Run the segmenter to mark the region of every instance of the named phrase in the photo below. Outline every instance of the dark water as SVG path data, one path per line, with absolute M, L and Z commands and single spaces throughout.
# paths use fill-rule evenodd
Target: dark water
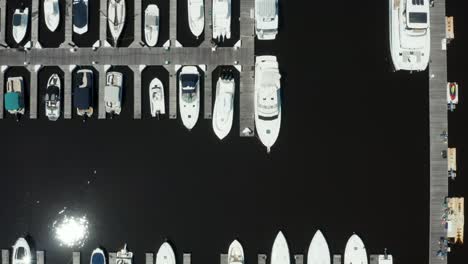
M 322 229 L 333 253 L 343 253 L 346 240 L 354 232 L 360 235 L 370 253 L 380 253 L 386 247 L 398 263 L 427 263 L 429 181 L 428 86 L 427 73 L 391 73 L 388 52 L 387 1 L 324 1 L 307 4 L 283 0 L 281 4 L 281 27 L 277 41 L 256 43 L 256 54 L 277 54 L 283 78 L 283 116 L 281 132 L 271 154 L 267 155 L 258 140 L 237 137 L 237 122 L 226 140 L 219 143 L 211 129 L 211 121 L 200 118 L 196 127 L 189 134 L 179 120 L 150 120 L 147 86 L 153 77 L 163 80 L 167 96 L 168 74 L 162 67 L 150 66 L 142 72 L 143 120 L 131 120 L 133 100 L 128 92 L 124 100 L 125 112 L 116 120 L 81 122 L 78 118 L 56 122 L 23 119 L 20 123 L 8 120 L 0 121 L 0 131 L 4 137 L 0 159 L 2 179 L 0 222 L 0 247 L 10 247 L 19 235 L 31 234 L 38 248 L 47 249 L 47 263 L 70 262 L 72 249 L 59 247 L 51 232 L 51 225 L 64 206 L 74 215 L 86 214 L 90 222 L 90 236 L 82 250 L 82 261 L 87 261 L 92 249 L 100 244 L 110 251 L 118 250 L 126 241 L 135 253 L 137 264 L 144 261 L 144 252 L 155 251 L 166 238 L 176 245 L 179 263 L 183 252 L 191 252 L 193 263 L 219 263 L 219 253 L 225 252 L 233 238 L 239 238 L 243 244 L 248 262 L 255 262 L 257 253 L 269 253 L 276 233 L 280 229 L 285 231 L 292 253 L 305 253 L 315 230 Z M 467 25 L 460 2 L 450 1 L 447 14 L 456 16 L 457 39 L 449 52 L 449 79 L 460 82 L 462 104 L 450 116 L 450 145 L 459 148 L 459 176 L 449 190 L 454 195 L 467 195 L 467 188 L 462 161 L 466 160 L 467 150 L 464 99 L 466 95 L 467 42 L 463 35 Z M 91 6 L 91 27 L 86 35 L 73 37 L 76 44 L 90 47 L 98 38 L 99 11 Z M 190 35 L 184 11 L 184 0 L 179 2 L 179 33 L 183 46 L 197 45 Z M 450 258 L 451 263 L 465 263 L 467 247 L 456 247 Z M 22 68 L 11 68 L 6 75 L 21 74 L 29 81 L 29 74 Z M 41 75 L 54 69 L 44 68 L 39 77 L 40 86 L 45 80 Z M 125 82 L 132 91 L 129 72 Z

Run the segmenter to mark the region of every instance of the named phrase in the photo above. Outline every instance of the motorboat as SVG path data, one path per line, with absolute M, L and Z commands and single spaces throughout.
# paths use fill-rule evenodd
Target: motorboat
M 255 29 L 256 35 L 259 40 L 274 40 L 278 32 L 279 16 L 278 18 L 279 11 L 278 0 L 255 0 Z
M 159 115 L 161 115 L 165 114 L 165 103 L 164 88 L 162 83 L 158 78 L 154 78 L 151 82 L 149 88 L 150 108 L 152 117 L 159 117 Z
M 202 33 L 204 29 L 205 18 L 204 9 L 204 0 L 187 0 L 188 6 L 188 21 L 190 29 L 193 35 L 198 38 Z
M 145 40 L 147 45 L 151 47 L 153 47 L 157 45 L 159 34 L 159 27 L 160 19 L 159 10 L 158 6 L 154 4 L 149 4 L 145 10 L 145 17 L 144 26 Z
M 45 96 L 45 113 L 47 117 L 50 121 L 56 121 L 60 117 L 61 105 L 61 83 L 58 74 L 54 74 L 48 79 L 47 86 Z
M 123 28 L 125 24 L 126 13 L 126 9 L 125 0 L 109 0 L 108 11 L 108 23 L 111 35 L 112 35 L 114 43 L 114 46 L 117 46 L 117 42 L 122 32 Z
M 24 115 L 25 111 L 24 98 L 24 83 L 22 77 L 9 77 L 7 80 L 6 92 L 4 96 L 5 108 L 10 114 L 15 115 L 19 118 L 19 115 Z
M 179 77 L 179 106 L 181 118 L 184 125 L 189 131 L 194 127 L 198 120 L 200 107 L 200 75 L 196 66 L 184 66 L 181 71 Z
M 74 92 L 74 105 L 77 110 L 77 113 L 79 116 L 90 117 L 93 115 L 94 86 L 93 81 L 93 72 L 87 69 L 77 70 L 77 78 L 75 83 Z
M 92 252 L 90 260 L 90 264 L 106 264 L 106 258 L 105 254 L 103 250 L 99 248 L 97 248 Z
M 290 264 L 290 254 L 287 242 L 285 237 L 283 233 L 280 231 L 277 236 L 272 247 L 271 258 L 270 264 Z
M 106 78 L 106 83 L 104 93 L 105 112 L 112 116 L 115 115 L 119 115 L 121 112 L 122 93 L 123 87 L 123 74 L 119 72 L 112 71 L 107 73 Z
M 84 34 L 88 31 L 89 15 L 89 11 L 88 0 L 73 0 L 73 31 L 78 34 Z
M 449 82 L 447 85 L 447 100 L 448 108 L 450 111 L 454 111 L 455 110 L 459 100 L 458 97 L 458 84 L 454 82 Z
M 281 93 L 280 80 L 281 76 L 279 72 L 278 63 L 275 56 L 259 56 L 256 58 L 255 71 L 255 125 L 260 140 L 266 147 L 268 153 L 277 139 L 279 134 L 281 123 Z
M 331 257 L 328 245 L 325 238 L 319 229 L 315 234 L 311 242 L 308 250 L 307 261 L 308 264 L 330 264 L 331 262 Z
M 355 234 L 353 234 L 349 239 L 346 245 L 344 256 L 344 264 L 367 264 L 368 262 L 367 253 L 363 242 L 360 237 Z
M 226 264 L 244 264 L 245 258 L 243 248 L 239 241 L 238 240 L 234 240 L 229 247 L 228 252 L 228 263 Z
M 389 0 L 389 15 L 390 49 L 393 65 L 395 70 L 422 71 L 426 69 L 428 65 L 430 57 L 430 7 L 429 0 Z
M 15 41 L 18 45 L 25 37 L 27 32 L 28 26 L 29 15 L 29 11 L 28 7 L 23 9 L 16 9 L 14 12 L 12 21 L 13 27 L 12 33 Z
M 51 32 L 56 32 L 54 31 L 58 28 L 60 21 L 60 17 L 59 0 L 44 0 L 44 5 L 43 9 L 44 13 L 44 17 L 45 23 L 47 27 Z
M 159 249 L 156 256 L 156 260 L 155 264 L 176 264 L 176 260 L 174 252 L 171 246 L 168 242 L 164 242 Z
M 127 244 L 125 244 L 123 249 L 122 249 L 116 253 L 116 264 L 132 264 L 133 258 L 133 252 L 128 251 L 127 248 Z
M 212 13 L 213 35 L 213 39 L 217 39 L 219 41 L 226 39 L 231 39 L 231 0 L 213 0 L 212 9 L 213 9 Z
M 222 140 L 228 135 L 232 127 L 233 119 L 234 105 L 235 87 L 235 83 L 234 76 L 232 71 L 226 71 L 221 74 L 218 80 L 216 88 L 216 95 L 213 113 L 212 123 L 214 131 L 218 138 Z
M 32 258 L 31 249 L 26 239 L 22 237 L 20 237 L 13 246 L 12 259 L 12 264 L 31 264 L 32 262 Z

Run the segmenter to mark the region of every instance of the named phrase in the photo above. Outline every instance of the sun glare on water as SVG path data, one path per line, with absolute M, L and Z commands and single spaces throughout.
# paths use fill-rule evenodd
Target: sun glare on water
M 84 244 L 88 236 L 88 231 L 89 223 L 86 216 L 79 217 L 69 216 L 65 214 L 61 214 L 61 218 L 55 221 L 53 225 L 53 230 L 56 238 L 59 242 L 61 246 L 70 247 L 82 247 Z

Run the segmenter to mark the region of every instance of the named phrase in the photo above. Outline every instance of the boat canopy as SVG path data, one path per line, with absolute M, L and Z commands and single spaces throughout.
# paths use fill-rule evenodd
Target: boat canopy
M 13 25 L 16 26 L 21 26 L 22 22 L 22 16 L 24 15 L 20 14 L 14 14 L 13 17 Z
M 274 0 L 257 0 L 258 4 L 256 7 L 258 9 L 257 13 L 260 17 L 265 18 L 274 18 L 276 15 L 277 10 L 276 9 L 276 1 Z
M 106 86 L 105 96 L 104 101 L 110 103 L 115 104 L 119 102 L 120 102 L 120 87 L 116 86 Z
M 105 260 L 103 255 L 98 253 L 99 254 L 93 254 L 91 261 L 91 264 L 105 264 Z
M 73 17 L 74 23 L 77 27 L 81 28 L 87 25 L 88 23 L 88 7 L 84 0 L 78 0 L 73 3 Z
M 194 90 L 198 82 L 199 76 L 196 74 L 183 74 L 184 75 L 181 75 L 182 88 L 183 92 L 185 90 Z
M 79 109 L 86 109 L 90 107 L 92 102 L 92 92 L 90 88 L 89 87 L 85 87 L 83 88 L 79 88 L 75 89 L 75 98 L 74 103 L 75 101 L 75 107 Z
M 20 100 L 20 94 L 16 92 L 9 92 L 5 94 L 5 107 L 7 111 L 16 110 L 22 108 L 22 106 Z

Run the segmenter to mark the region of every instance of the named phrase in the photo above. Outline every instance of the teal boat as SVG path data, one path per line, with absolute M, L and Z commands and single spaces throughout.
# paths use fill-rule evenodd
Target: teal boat
M 5 95 L 5 108 L 10 114 L 17 115 L 23 115 L 25 111 L 24 102 L 24 92 L 23 77 L 10 77 L 7 81 L 7 89 Z

